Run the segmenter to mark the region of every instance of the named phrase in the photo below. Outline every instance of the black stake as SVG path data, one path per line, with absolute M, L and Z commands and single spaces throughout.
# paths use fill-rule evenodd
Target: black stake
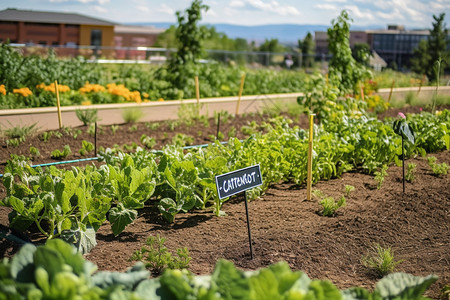
M 94 140 L 94 153 L 96 157 L 97 155 L 97 122 L 95 122 Z
M 250 227 L 249 220 L 248 205 L 247 198 L 245 190 L 244 192 L 245 206 L 247 222 L 248 234 L 249 239 L 250 253 L 251 258 L 252 260 L 254 256 L 253 254 L 252 241 Z
M 220 126 L 220 113 L 218 113 L 218 121 L 216 135 L 216 139 L 218 139 Z
M 403 193 L 405 193 L 405 165 L 404 148 L 404 139 L 402 135 L 402 164 L 403 180 Z

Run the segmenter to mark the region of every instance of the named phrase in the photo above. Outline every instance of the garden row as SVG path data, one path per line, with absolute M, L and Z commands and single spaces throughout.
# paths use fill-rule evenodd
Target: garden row
M 268 122 L 248 128 L 251 137 L 243 141 L 233 138 L 226 144 L 214 143 L 205 148 L 194 148 L 187 151 L 177 145 L 168 145 L 160 151 L 149 152 L 141 149 L 129 154 L 108 149 L 100 156 L 104 163 L 101 167 L 89 166 L 67 170 L 50 167 L 45 169 L 31 168 L 22 157 L 7 161 L 3 181 L 8 195 L 0 203 L 14 209 L 10 216 L 10 226 L 23 230 L 34 224 L 49 239 L 56 237 L 75 243 L 80 251 L 86 252 L 95 246 L 95 231 L 108 219 L 115 235 L 120 234 L 136 217 L 147 201 L 155 201 L 160 213 L 171 223 L 179 212 L 213 207 L 215 215 L 220 215 L 222 205 L 227 199 L 218 199 L 214 176 L 259 163 L 261 167 L 263 185 L 248 192 L 249 199 L 256 199 L 272 184 L 288 180 L 299 185 L 305 183 L 307 175 L 306 164 L 309 133 L 296 127 L 290 128 L 288 119 L 274 118 Z M 315 127 L 312 182 L 338 177 L 346 171 L 356 169 L 373 174 L 394 161 L 401 165 L 402 138 L 394 133 L 391 120 L 383 122 L 367 116 L 360 110 L 353 110 L 356 99 L 347 98 L 339 101 L 329 115 L 324 115 L 320 126 Z M 450 148 L 450 111 L 445 110 L 436 115 L 424 113 L 408 116 L 407 121 L 415 133 L 415 144 L 406 142 L 406 157 L 419 154 L 424 156 L 428 153 Z
M 189 71 L 193 78 L 187 78 L 183 88 L 177 88 L 172 82 L 171 75 L 166 66 L 159 67 L 136 65 L 104 65 L 89 63 L 81 58 L 66 60 L 59 59 L 51 53 L 46 57 L 32 56 L 23 56 L 10 46 L 6 44 L 0 44 L 0 108 L 4 109 L 55 106 L 55 93 L 56 89 L 55 80 L 59 83 L 58 88 L 62 105 L 102 104 L 109 103 L 134 102 L 196 98 L 195 76 L 199 77 L 201 98 L 229 96 L 236 96 L 239 90 L 242 74 L 246 73 L 244 93 L 248 95 L 288 93 L 308 90 L 307 86 L 311 76 L 303 72 L 297 71 L 262 69 L 251 69 L 243 67 L 229 66 L 213 63 L 192 65 Z M 396 79 L 396 86 L 415 86 L 422 85 L 422 81 L 401 74 L 383 73 L 375 79 L 364 83 L 364 91 L 366 95 L 379 87 L 391 87 L 393 80 Z
M 217 261 L 213 274 L 196 276 L 186 270 L 166 270 L 161 277 L 149 279 L 150 273 L 139 263 L 124 273 L 103 271 L 97 272 L 97 266 L 86 260 L 69 245 L 57 238 L 37 247 L 31 244 L 24 245 L 10 261 L 6 259 L 0 262 L 0 295 L 7 299 L 177 299 L 181 300 L 188 299 L 216 300 L 223 299 L 326 299 L 332 300 L 347 299 L 425 299 L 422 295 L 431 284 L 437 280 L 436 276 L 418 277 L 403 273 L 393 273 L 378 281 L 373 292 L 359 287 L 354 287 L 342 291 L 330 282 L 325 280 L 311 280 L 304 272 L 291 270 L 286 262 L 280 262 L 259 270 L 244 272 L 236 268 L 231 262 L 224 260 Z

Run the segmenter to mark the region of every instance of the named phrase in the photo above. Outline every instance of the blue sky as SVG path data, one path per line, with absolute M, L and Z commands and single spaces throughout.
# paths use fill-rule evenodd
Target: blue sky
M 209 10 L 203 14 L 203 23 L 225 23 L 243 25 L 282 24 L 311 24 L 330 25 L 332 20 L 338 16 L 341 10 L 346 9 L 353 20 L 352 25 L 360 26 L 377 25 L 384 29 L 387 24 L 395 24 L 404 25 L 407 29 L 424 28 L 431 28 L 432 16 L 445 12 L 447 27 L 450 26 L 450 0 L 311 0 L 307 1 L 291 0 L 233 0 L 229 1 L 209 0 L 203 0 L 203 3 L 209 6 Z M 192 0 L 169 0 L 163 1 L 149 0 L 0 0 L 0 10 L 11 8 L 66 12 L 74 12 L 119 23 L 142 22 L 176 22 L 175 11 L 184 11 L 191 4 Z

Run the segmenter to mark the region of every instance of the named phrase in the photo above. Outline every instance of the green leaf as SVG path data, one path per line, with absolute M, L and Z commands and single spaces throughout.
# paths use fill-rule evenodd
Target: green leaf
M 13 196 L 11 196 L 8 198 L 10 206 L 16 211 L 20 214 L 24 214 L 24 202 L 21 200 Z
M 224 299 L 250 299 L 250 289 L 249 282 L 246 278 L 243 272 L 235 268 L 232 262 L 221 259 L 216 263 L 214 271 L 211 277 L 211 286 L 216 287 L 219 293 Z
M 137 211 L 128 209 L 125 208 L 122 203 L 120 203 L 115 207 L 111 208 L 109 212 L 109 222 L 111 223 L 111 227 L 114 235 L 116 236 L 122 232 L 125 228 L 126 226 L 130 224 L 136 219 L 137 215 Z
M 11 260 L 11 268 L 10 270 L 12 278 L 18 282 L 26 283 L 30 283 L 34 282 L 34 272 L 35 268 L 34 263 L 34 254 L 37 248 L 31 244 L 24 244 L 19 251 Z
M 88 253 L 97 245 L 95 233 L 95 229 L 88 227 L 85 231 L 80 229 L 73 230 L 65 230 L 61 233 L 60 238 L 64 241 L 73 245 L 74 245 L 78 252 L 82 254 Z
M 61 254 L 56 250 L 49 247 L 38 247 L 34 255 L 34 262 L 36 267 L 41 267 L 45 269 L 48 273 L 51 282 L 53 280 L 57 273 L 64 271 L 63 267 L 65 263 L 63 258 Z
M 428 287 L 438 279 L 436 275 L 431 275 L 424 277 L 415 276 L 410 274 L 402 273 L 393 273 L 386 276 L 376 283 L 375 290 L 382 298 L 387 299 L 407 299 L 411 300 L 416 299 L 422 299 L 422 295 Z
M 138 286 L 138 284 L 145 280 L 150 276 L 150 272 L 146 270 L 143 263 L 138 263 L 133 267 L 126 271 L 125 273 L 117 272 L 104 271 L 98 272 L 92 276 L 92 280 L 93 284 L 101 288 L 106 289 L 115 285 L 120 285 L 124 286 L 127 290 L 132 290 Z M 147 294 L 148 296 L 152 294 Z
M 414 131 L 412 130 L 404 119 L 399 119 L 395 121 L 394 120 L 393 126 L 394 132 L 399 135 L 406 139 L 412 144 L 416 143 L 415 142 L 415 138 Z
M 160 212 L 163 216 L 168 222 L 173 222 L 174 218 L 174 217 L 180 210 L 177 206 L 176 202 L 173 199 L 169 198 L 163 198 L 165 199 L 161 199 L 158 205 L 158 208 Z

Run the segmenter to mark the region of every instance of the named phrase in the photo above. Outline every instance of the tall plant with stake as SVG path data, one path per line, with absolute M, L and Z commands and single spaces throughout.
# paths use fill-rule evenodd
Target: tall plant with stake
M 202 4 L 202 0 L 194 0 L 191 5 L 184 13 L 179 11 L 176 13 L 178 24 L 175 34 L 178 44 L 177 52 L 174 54 L 169 62 L 168 70 L 171 75 L 171 81 L 174 86 L 179 89 L 184 89 L 187 85 L 187 81 L 194 78 L 195 74 L 195 70 L 194 66 L 197 60 L 200 58 L 204 51 L 202 43 L 204 39 L 208 36 L 208 32 L 205 27 L 197 26 L 202 17 L 201 14 L 203 10 L 206 11 L 210 8 L 206 5 Z
M 332 84 L 336 85 L 343 94 L 354 93 L 358 92 L 358 82 L 371 77 L 371 73 L 364 65 L 360 64 L 353 58 L 350 46 L 350 26 L 349 22 L 352 21 L 348 15 L 347 11 L 343 10 L 338 18 L 332 21 L 332 27 L 328 29 L 328 47 L 332 57 L 329 64 L 329 78 Z
M 403 193 L 405 193 L 405 165 L 404 144 L 404 139 L 408 140 L 411 144 L 415 144 L 415 136 L 414 132 L 411 127 L 410 128 L 406 121 L 406 116 L 402 113 L 401 112 L 397 115 L 401 118 L 396 120 L 393 124 L 393 128 L 395 133 L 401 136 L 402 140 L 402 163 L 403 185 Z

